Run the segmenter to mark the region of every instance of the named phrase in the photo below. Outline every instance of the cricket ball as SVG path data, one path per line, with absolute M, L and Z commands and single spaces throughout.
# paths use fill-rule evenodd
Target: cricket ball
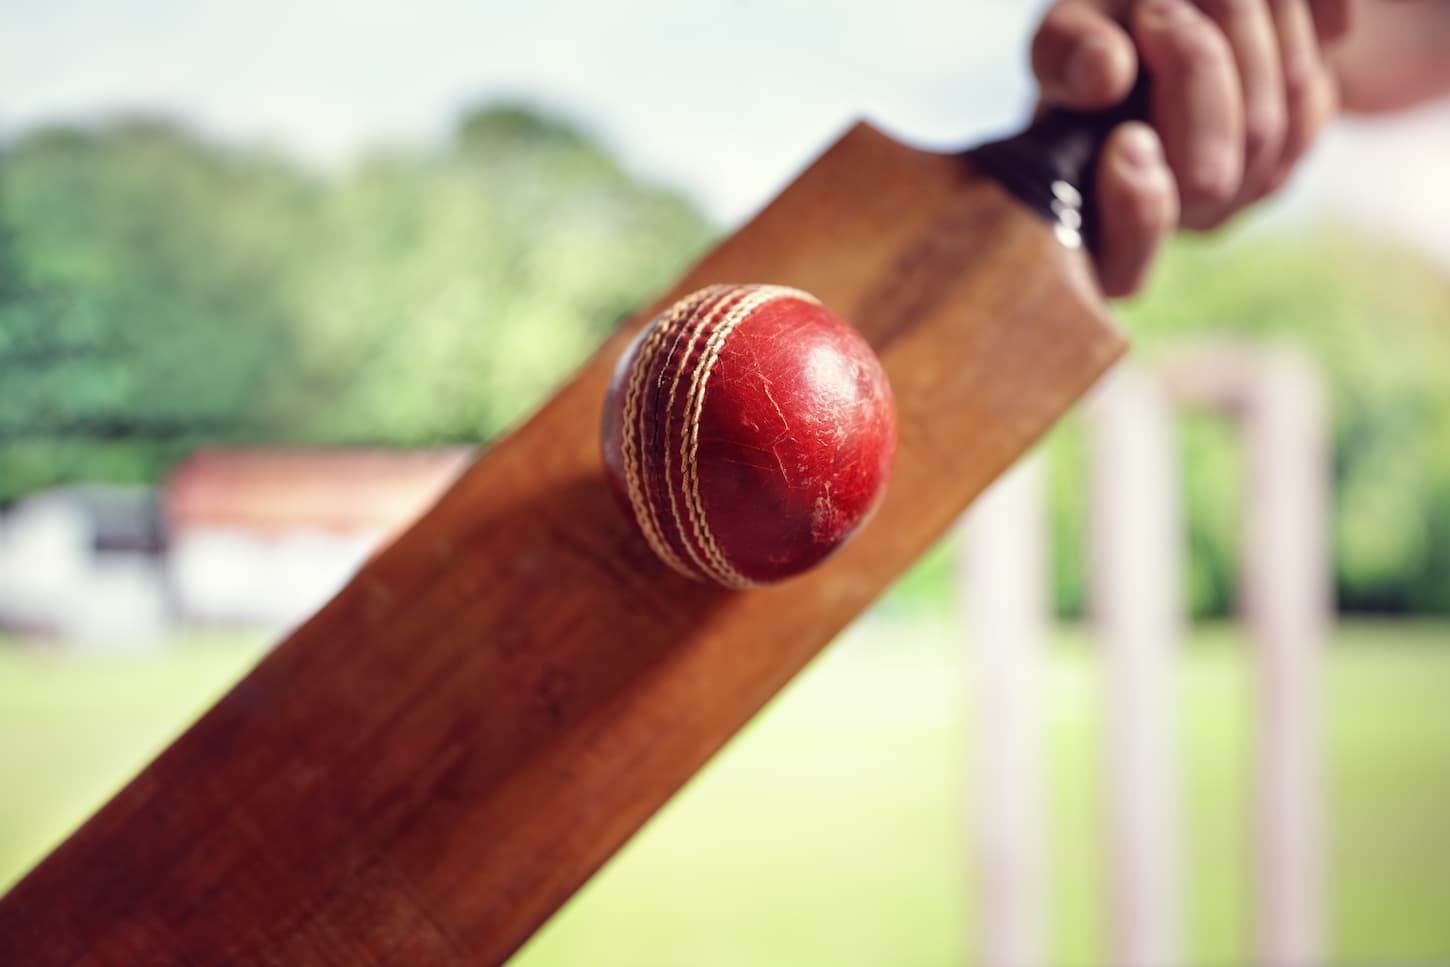
M 808 294 L 778 285 L 713 285 L 685 297 L 650 322 L 629 345 L 616 366 L 606 400 L 603 424 L 604 461 L 613 492 L 655 553 L 674 570 L 690 578 L 739 589 L 778 581 L 812 568 L 850 539 L 870 517 L 884 493 L 894 462 L 897 434 L 892 394 L 881 364 L 862 336 Z

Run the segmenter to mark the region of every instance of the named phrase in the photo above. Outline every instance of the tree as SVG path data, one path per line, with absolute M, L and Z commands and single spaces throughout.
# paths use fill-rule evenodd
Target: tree
M 645 300 L 709 240 L 710 227 L 682 197 L 639 184 L 579 132 L 519 108 L 494 108 L 469 115 L 455 140 L 438 151 L 377 152 L 335 178 L 319 179 L 275 156 L 208 143 L 163 122 L 130 121 L 95 130 L 61 128 L 32 132 L 10 146 L 0 166 L 0 500 L 61 480 L 157 480 L 173 458 L 200 443 L 242 441 L 414 443 L 487 440 L 537 401 L 625 314 Z
M 377 154 L 339 182 L 329 195 L 320 220 L 323 244 L 305 281 L 303 313 L 308 320 L 299 344 L 299 377 L 286 403 L 301 433 L 313 438 L 406 442 L 490 439 L 532 407 L 626 315 L 655 295 L 711 237 L 709 226 L 683 198 L 641 185 L 580 133 L 515 107 L 476 111 L 465 118 L 453 143 L 437 154 Z

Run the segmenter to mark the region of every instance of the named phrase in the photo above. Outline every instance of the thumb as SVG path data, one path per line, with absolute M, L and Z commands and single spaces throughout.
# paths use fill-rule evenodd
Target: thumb
M 1101 110 L 1120 103 L 1132 88 L 1138 69 L 1134 45 L 1128 33 L 1105 12 L 1086 0 L 1059 0 L 1045 14 L 1032 43 L 1031 63 L 1044 99 L 1048 102 L 1080 110 Z

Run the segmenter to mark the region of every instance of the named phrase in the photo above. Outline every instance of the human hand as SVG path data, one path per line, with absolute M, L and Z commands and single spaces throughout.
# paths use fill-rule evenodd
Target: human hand
M 1097 175 L 1097 270 L 1108 296 L 1130 295 L 1142 285 L 1163 242 L 1176 227 L 1207 231 L 1283 185 L 1335 109 L 1335 87 L 1325 53 L 1349 28 L 1351 0 L 1058 0 L 1046 11 L 1032 44 L 1032 65 L 1045 103 L 1086 111 L 1104 110 L 1121 102 L 1131 90 L 1141 65 L 1150 80 L 1149 124 L 1128 121 L 1115 128 L 1106 142 Z

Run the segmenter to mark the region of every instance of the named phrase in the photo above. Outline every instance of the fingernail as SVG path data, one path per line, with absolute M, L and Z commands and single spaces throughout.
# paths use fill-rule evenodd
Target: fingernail
M 1144 22 L 1151 28 L 1162 29 L 1174 26 L 1190 17 L 1193 12 L 1188 0 L 1148 0 L 1144 7 L 1141 15 Z
M 1163 163 L 1162 148 L 1156 135 L 1147 125 L 1134 124 L 1127 126 L 1120 136 L 1121 157 L 1136 171 L 1141 172 L 1160 167 Z

